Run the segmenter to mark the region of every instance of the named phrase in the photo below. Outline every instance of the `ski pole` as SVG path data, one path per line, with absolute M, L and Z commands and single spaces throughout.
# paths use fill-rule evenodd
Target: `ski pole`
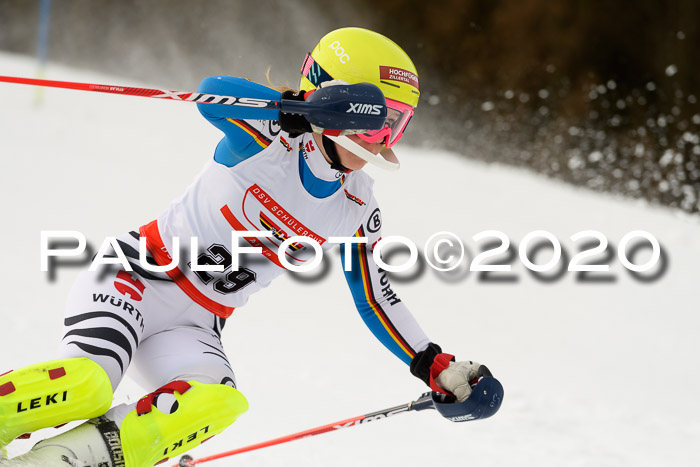
M 182 456 L 178 464 L 176 464 L 172 467 L 187 467 L 227 457 L 246 452 L 284 443 L 298 439 L 317 435 L 386 418 L 401 413 L 412 411 L 419 411 L 427 409 L 435 409 L 430 391 L 423 394 L 416 400 L 406 404 L 375 412 L 358 416 L 288 435 L 251 445 L 197 459 L 196 460 L 188 455 Z
M 164 99 L 179 101 L 232 106 L 238 109 L 238 114 L 231 118 L 271 120 L 277 120 L 280 112 L 304 115 L 311 124 L 327 130 L 361 130 L 365 131 L 383 128 L 386 118 L 386 105 L 384 96 L 381 90 L 371 83 L 363 83 L 329 86 L 314 92 L 303 101 L 284 99 L 270 99 L 180 91 L 90 83 L 86 83 L 7 76 L 0 76 L 1 82 L 115 94 Z M 242 94 L 247 92 L 241 88 Z
M 280 102 L 273 100 L 243 97 L 217 95 L 194 92 L 178 91 L 104 84 L 86 83 L 7 76 L 0 76 L 0 82 L 4 82 L 67 89 L 135 96 L 166 99 L 179 101 L 204 103 L 258 108 L 275 109 L 280 109 Z

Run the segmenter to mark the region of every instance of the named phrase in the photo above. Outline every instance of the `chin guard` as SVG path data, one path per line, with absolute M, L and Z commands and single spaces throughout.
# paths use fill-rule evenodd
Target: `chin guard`
M 468 398 L 462 402 L 457 402 L 455 397 L 435 392 L 431 393 L 434 406 L 441 415 L 451 421 L 456 422 L 460 422 L 487 418 L 492 416 L 499 410 L 503 400 L 504 394 L 503 386 L 497 379 L 491 376 L 483 376 L 472 389 L 472 392 Z
M 366 161 L 380 168 L 390 170 L 398 170 L 400 167 L 399 161 L 391 148 L 385 148 L 378 154 L 374 154 L 346 136 L 339 136 L 325 135 L 334 142 Z

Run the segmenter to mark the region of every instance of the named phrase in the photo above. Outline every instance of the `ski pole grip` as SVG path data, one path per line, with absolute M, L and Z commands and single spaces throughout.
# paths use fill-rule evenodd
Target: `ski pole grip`
M 316 106 L 310 105 L 306 102 L 302 101 L 287 99 L 281 99 L 280 104 L 280 112 L 292 114 L 305 115 L 309 115 Z
M 427 392 L 422 394 L 420 398 L 415 401 L 411 402 L 409 406 L 409 410 L 414 411 L 420 411 L 428 409 L 435 409 L 432 397 L 432 392 Z

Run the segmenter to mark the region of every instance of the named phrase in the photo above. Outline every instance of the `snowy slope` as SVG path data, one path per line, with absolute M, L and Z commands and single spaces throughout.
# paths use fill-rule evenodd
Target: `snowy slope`
M 612 282 L 580 282 L 571 271 L 549 284 L 535 279 L 517 259 L 512 262 L 514 282 L 483 283 L 474 272 L 454 276 L 427 269 L 417 278 L 393 284 L 433 340 L 460 358 L 485 362 L 506 387 L 503 410 L 490 420 L 453 425 L 432 412 L 402 415 L 385 421 L 243 455 L 210 465 L 290 466 L 425 465 L 506 466 L 691 466 L 700 463 L 700 375 L 698 371 L 700 316 L 696 288 L 700 270 L 700 223 L 695 219 L 644 204 L 583 191 L 521 171 L 471 162 L 454 154 L 399 146 L 403 167 L 397 174 L 371 170 L 383 212 L 384 235 L 404 235 L 422 247 L 432 233 L 449 230 L 465 241 L 471 259 L 481 246 L 470 238 L 478 232 L 495 229 L 504 232 L 516 246 L 528 232 L 545 229 L 557 237 L 571 257 L 579 246 L 568 238 L 576 232 L 593 229 L 604 233 L 615 247 L 626 232 L 648 230 L 660 241 L 668 261 L 666 272 L 648 283 L 635 279 L 614 257 L 610 259 Z M 220 136 L 190 104 L 49 89 L 43 91 L 43 104 L 35 105 L 36 91 L 30 87 L 0 83 L 0 214 L 3 224 L 0 257 L 1 326 L 0 369 L 14 368 L 51 357 L 59 337 L 65 296 L 78 269 L 62 267 L 53 283 L 39 269 L 39 231 L 44 230 L 79 230 L 97 247 L 105 236 L 133 229 L 155 217 L 170 199 L 180 194 L 211 154 Z M 249 398 L 251 409 L 230 430 L 194 451 L 195 458 L 402 403 L 419 396 L 424 386 L 367 331 L 354 309 L 335 254 L 328 275 L 309 284 L 284 276 L 233 314 L 224 333 L 224 342 L 242 392 Z M 53 65 L 49 70 L 49 78 L 128 85 L 140 83 Z M 0 53 L 0 74 L 34 76 L 34 63 L 28 58 Z M 115 396 L 119 402 L 139 398 L 143 391 L 127 379 Z M 28 442 L 11 445 L 12 454 L 29 448 Z M 539 264 L 550 258 L 548 249 L 536 257 Z M 641 264 L 649 255 L 646 249 L 634 261 Z

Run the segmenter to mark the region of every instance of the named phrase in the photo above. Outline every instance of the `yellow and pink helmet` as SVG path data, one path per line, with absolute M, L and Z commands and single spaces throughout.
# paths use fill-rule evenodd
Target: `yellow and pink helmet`
M 400 46 L 381 34 L 363 28 L 349 27 L 331 31 L 322 38 L 310 54 L 306 55 L 301 71 L 300 89 L 304 91 L 314 90 L 321 83 L 333 80 L 341 80 L 350 84 L 371 83 L 377 86 L 384 94 L 387 105 L 387 118 L 384 128 L 358 135 L 362 139 L 369 142 L 382 141 L 387 149 L 392 147 L 401 137 L 412 116 L 420 95 L 418 75 L 414 64 Z M 393 154 L 387 154 L 383 154 L 385 159 L 396 159 Z M 332 139 L 344 146 L 336 137 Z

